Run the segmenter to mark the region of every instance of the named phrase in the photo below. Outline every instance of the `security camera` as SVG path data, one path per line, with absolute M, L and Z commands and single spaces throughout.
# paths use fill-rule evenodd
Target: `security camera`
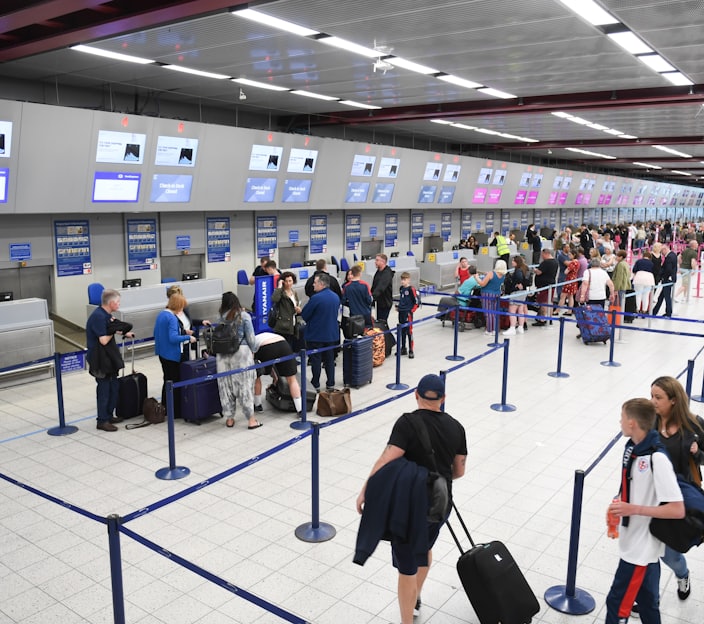
M 240 88 L 239 93 L 239 99 L 241 100 L 245 100 L 248 98 L 242 88 Z

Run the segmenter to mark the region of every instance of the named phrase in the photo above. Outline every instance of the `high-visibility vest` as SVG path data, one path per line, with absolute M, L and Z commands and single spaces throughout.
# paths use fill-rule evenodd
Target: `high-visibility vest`
M 500 235 L 496 235 L 496 241 L 497 255 L 502 256 L 510 253 L 510 249 L 506 238 Z

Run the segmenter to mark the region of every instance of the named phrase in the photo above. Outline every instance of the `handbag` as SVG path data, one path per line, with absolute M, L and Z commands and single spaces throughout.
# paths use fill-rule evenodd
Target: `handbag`
M 147 397 L 143 403 L 142 411 L 144 418 L 141 423 L 128 424 L 124 427 L 127 429 L 132 429 L 141 428 L 153 424 L 158 424 L 163 423 L 166 419 L 166 407 L 155 399 L 151 397 Z
M 325 417 L 331 417 L 344 415 L 350 413 L 352 409 L 351 397 L 349 388 L 345 388 L 341 390 L 336 389 L 323 391 L 319 392 L 316 414 Z

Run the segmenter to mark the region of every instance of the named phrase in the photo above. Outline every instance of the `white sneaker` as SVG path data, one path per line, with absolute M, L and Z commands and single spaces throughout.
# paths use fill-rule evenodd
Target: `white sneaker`
M 523 326 L 519 326 L 515 328 L 518 334 L 523 334 L 525 330 L 524 330 Z
M 486 331 L 485 329 L 484 334 L 484 335 L 489 336 L 493 336 L 494 334 L 494 332 Z
M 514 327 L 510 327 L 502 332 L 504 336 L 511 336 L 516 335 L 516 330 Z

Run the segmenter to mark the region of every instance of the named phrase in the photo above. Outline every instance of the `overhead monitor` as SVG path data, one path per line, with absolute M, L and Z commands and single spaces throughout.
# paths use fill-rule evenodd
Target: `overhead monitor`
M 133 133 L 120 132 L 101 130 L 98 135 L 96 158 L 96 162 L 103 163 L 120 163 L 143 164 L 146 139 L 146 135 Z
M 153 174 L 152 179 L 152 186 L 150 196 L 150 203 L 186 203 L 190 202 L 193 175 L 157 174 Z
M 190 167 L 194 167 L 196 161 L 198 145 L 198 139 L 182 137 L 159 136 L 157 142 L 155 161 L 155 165 L 162 166 Z
M 138 201 L 141 178 L 141 174 L 137 173 L 115 172 L 95 171 L 94 178 L 92 201 L 97 203 L 102 202 L 129 203 Z

